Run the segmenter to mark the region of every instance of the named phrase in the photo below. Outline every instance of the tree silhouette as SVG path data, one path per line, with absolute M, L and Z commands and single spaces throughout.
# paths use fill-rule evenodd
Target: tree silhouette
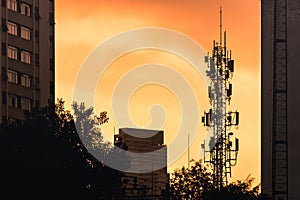
M 103 155 L 104 154 L 108 154 L 107 153 L 112 147 L 109 142 L 105 142 L 101 132 L 100 125 L 101 125 L 108 122 L 109 118 L 107 116 L 107 112 L 101 112 L 99 118 L 96 114 L 94 116 L 93 107 L 87 108 L 86 107 L 84 103 L 78 104 L 77 102 L 73 102 L 72 107 L 72 108 L 74 112 L 75 123 L 77 132 L 81 137 L 81 138 L 88 149 L 93 150 L 101 150 Z
M 171 199 L 177 200 L 182 199 L 201 199 L 203 195 L 203 192 L 212 190 L 213 187 L 212 182 L 212 174 L 200 163 L 202 162 L 194 162 L 193 160 L 193 164 L 190 169 L 183 167 L 181 169 L 177 169 L 171 174 L 170 185 L 169 189 L 170 193 Z
M 112 165 L 117 165 L 119 162 L 119 168 L 124 171 L 130 167 L 130 160 L 128 156 L 126 156 L 125 152 L 127 149 L 126 144 L 121 140 L 114 144 L 110 143 L 112 142 L 105 141 L 101 131 L 100 125 L 107 123 L 109 119 L 106 111 L 100 112 L 100 116 L 94 115 L 93 107 L 87 108 L 84 103 L 79 104 L 73 101 L 72 108 L 74 111 L 74 116 L 77 132 L 80 136 L 84 144 L 88 151 L 94 155 L 98 155 L 97 160 L 98 158 L 100 162 L 105 163 Z
M 213 180 L 212 173 L 203 165 L 201 159 L 199 162 L 193 161 L 190 168 L 182 167 L 181 169 L 177 169 L 171 174 L 170 179 L 168 190 L 163 192 L 165 199 L 178 200 L 184 200 L 188 199 L 193 200 L 195 199 L 200 200 L 263 200 L 272 199 L 269 197 L 264 196 L 259 193 L 259 185 L 252 187 L 253 181 L 255 179 L 249 176 L 243 181 L 238 180 L 227 185 L 220 189 L 219 189 L 213 184 Z
M 59 98 L 55 105 L 40 109 L 34 108 L 29 112 L 26 113 L 26 119 L 22 124 L 12 125 L 2 124 L 0 128 L 0 157 L 1 161 L 0 170 L 0 199 L 8 199 L 76 199 L 80 198 L 89 199 L 114 199 L 114 194 L 118 191 L 121 179 L 119 172 L 106 166 L 101 162 L 94 158 L 82 143 L 76 129 L 74 118 L 69 111 L 65 109 L 65 102 Z M 95 127 L 108 122 L 107 113 L 103 112 L 99 117 L 93 116 L 94 120 L 82 125 L 83 126 L 89 125 Z M 86 119 L 91 118 L 92 111 L 81 110 L 86 114 Z M 93 143 L 99 147 L 107 147 L 107 145 L 99 144 Z M 97 139 L 101 139 L 101 135 L 96 135 Z M 96 132 L 92 132 L 93 140 Z M 101 143 L 103 141 L 97 140 Z

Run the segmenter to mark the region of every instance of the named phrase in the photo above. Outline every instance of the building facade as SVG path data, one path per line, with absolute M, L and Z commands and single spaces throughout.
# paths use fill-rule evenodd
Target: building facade
M 166 150 L 161 153 L 154 155 L 141 155 L 141 153 L 153 152 L 167 146 L 164 145 L 164 132 L 162 131 L 140 129 L 126 128 L 121 128 L 118 135 L 115 135 L 115 143 L 121 140 L 126 145 L 129 152 L 140 153 L 139 159 L 132 161 L 130 165 L 130 171 L 138 171 L 143 168 L 149 166 L 164 166 L 163 168 L 145 173 L 133 173 L 125 172 L 123 179 L 123 186 L 125 198 L 123 199 L 161 199 L 161 195 L 162 191 L 166 189 L 166 186 L 168 182 L 167 165 L 167 152 Z
M 1 78 L 0 91 L 1 89 L 0 108 L 1 112 L 0 119 L 0 123 L 20 121 L 24 119 L 24 111 L 29 110 L 33 107 L 44 107 L 54 102 L 55 62 L 55 41 L 54 0 L 1 0 L 1 7 L 0 14 L 2 18 L 1 25 L 1 65 Z
M 300 186 L 300 174 L 298 170 L 300 169 L 300 128 L 299 124 L 300 120 L 300 92 L 299 88 L 300 82 L 300 73 L 299 54 L 300 42 L 299 38 L 300 34 L 300 0 L 261 0 L 261 39 L 262 49 L 261 54 L 262 63 L 261 74 L 262 78 L 261 93 L 261 146 L 262 150 L 261 159 L 261 177 L 262 193 L 272 195 L 273 199 L 278 200 L 295 200 L 300 199 L 300 194 L 298 190 Z

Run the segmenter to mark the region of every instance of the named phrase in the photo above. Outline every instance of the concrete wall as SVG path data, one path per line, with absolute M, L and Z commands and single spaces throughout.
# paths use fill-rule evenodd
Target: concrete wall
M 262 192 L 268 194 L 272 194 L 272 172 L 271 168 L 272 160 L 272 124 L 272 106 L 273 98 L 272 100 L 273 72 L 273 39 L 272 41 L 273 33 L 273 0 L 261 0 L 261 17 L 262 15 L 261 23 L 261 32 L 262 51 L 261 61 L 262 65 L 261 72 L 262 79 L 261 80 L 262 86 L 261 91 L 262 93 L 261 98 L 262 102 L 261 111 L 261 120 L 262 118 L 261 126 L 262 136 L 261 134 L 262 148 L 262 158 L 261 162 L 262 166 L 261 171 L 261 176 Z

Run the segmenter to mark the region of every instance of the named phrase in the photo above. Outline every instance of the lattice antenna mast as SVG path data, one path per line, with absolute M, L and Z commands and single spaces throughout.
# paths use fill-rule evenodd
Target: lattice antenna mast
M 223 35 L 222 26 L 222 7 L 220 7 L 220 44 L 222 47 L 222 33 Z
M 273 107 L 272 132 L 272 195 L 274 199 L 280 199 L 285 200 L 289 199 L 288 194 L 288 137 L 287 108 L 288 104 L 287 85 L 288 81 L 287 80 L 288 76 L 287 75 L 288 66 L 287 59 L 287 0 L 274 0 L 274 6 L 273 51 L 273 100 L 272 109 Z
M 208 55 L 205 59 L 209 68 L 206 72 L 211 81 L 210 86 L 208 86 L 208 94 L 211 107 L 209 112 L 204 112 L 204 116 L 202 117 L 202 121 L 204 124 L 212 134 L 209 142 L 206 147 L 205 140 L 203 145 L 201 145 L 204 152 L 204 162 L 210 163 L 213 171 L 213 179 L 215 186 L 221 189 L 223 186 L 228 184 L 228 174 L 231 178 L 231 167 L 237 164 L 237 156 L 239 149 L 239 140 L 235 137 L 235 142 L 234 149 L 232 140 L 233 132 L 229 132 L 232 126 L 238 127 L 239 123 L 239 112 L 235 111 L 227 111 L 227 105 L 230 105 L 230 102 L 232 94 L 232 86 L 231 81 L 234 70 L 234 61 L 231 57 L 231 50 L 228 52 L 226 45 L 226 30 L 223 34 L 222 27 L 222 8 L 220 8 L 220 41 L 218 42 L 213 41 L 212 57 Z M 209 153 L 209 158 L 206 161 L 205 154 Z M 224 33 L 224 42 L 222 37 Z

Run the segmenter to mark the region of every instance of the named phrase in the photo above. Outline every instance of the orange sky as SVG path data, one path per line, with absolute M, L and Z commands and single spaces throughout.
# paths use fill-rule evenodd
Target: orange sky
M 240 137 L 240 149 L 237 166 L 233 168 L 233 180 L 246 178 L 248 174 L 252 174 L 259 182 L 260 176 L 260 63 L 260 1 L 246 0 L 241 1 L 231 0 L 191 0 L 187 1 L 177 0 L 88 0 L 84 1 L 75 0 L 71 1 L 56 1 L 56 96 L 65 99 L 67 104 L 71 104 L 74 84 L 78 70 L 91 51 L 97 47 L 100 43 L 118 33 L 140 27 L 158 27 L 172 29 L 187 35 L 195 40 L 211 53 L 212 41 L 219 39 L 219 6 L 223 7 L 223 26 L 227 31 L 227 43 L 233 53 L 236 69 L 233 79 L 233 96 L 231 104 L 231 109 L 240 111 L 241 116 L 239 129 L 235 131 L 235 136 Z M 110 123 L 104 126 L 103 130 L 111 136 L 115 123 L 111 114 L 110 101 L 112 89 L 122 74 L 138 65 L 153 62 L 160 62 L 172 67 L 188 80 L 194 90 L 200 88 L 196 95 L 199 101 L 201 114 L 204 109 L 208 110 L 208 99 L 202 97 L 207 94 L 202 79 L 194 75 L 193 70 L 185 61 L 169 53 L 158 51 L 145 50 L 127 55 L 115 60 L 98 83 L 96 98 L 97 103 L 96 112 L 107 110 L 111 118 Z M 175 136 L 171 134 L 179 128 L 176 122 L 181 120 L 179 104 L 173 94 L 163 88 L 154 85 L 150 85 L 140 89 L 131 97 L 129 111 L 135 123 L 142 127 L 149 123 L 148 109 L 154 104 L 162 104 L 167 113 L 167 120 L 164 128 L 166 144 Z M 194 142 L 191 147 L 191 157 L 198 159 L 200 148 L 206 130 L 199 122 L 199 129 Z M 169 171 L 186 164 L 186 152 L 182 157 L 169 166 Z M 105 83 L 107 87 L 100 87 Z M 182 145 L 187 145 L 184 140 Z

